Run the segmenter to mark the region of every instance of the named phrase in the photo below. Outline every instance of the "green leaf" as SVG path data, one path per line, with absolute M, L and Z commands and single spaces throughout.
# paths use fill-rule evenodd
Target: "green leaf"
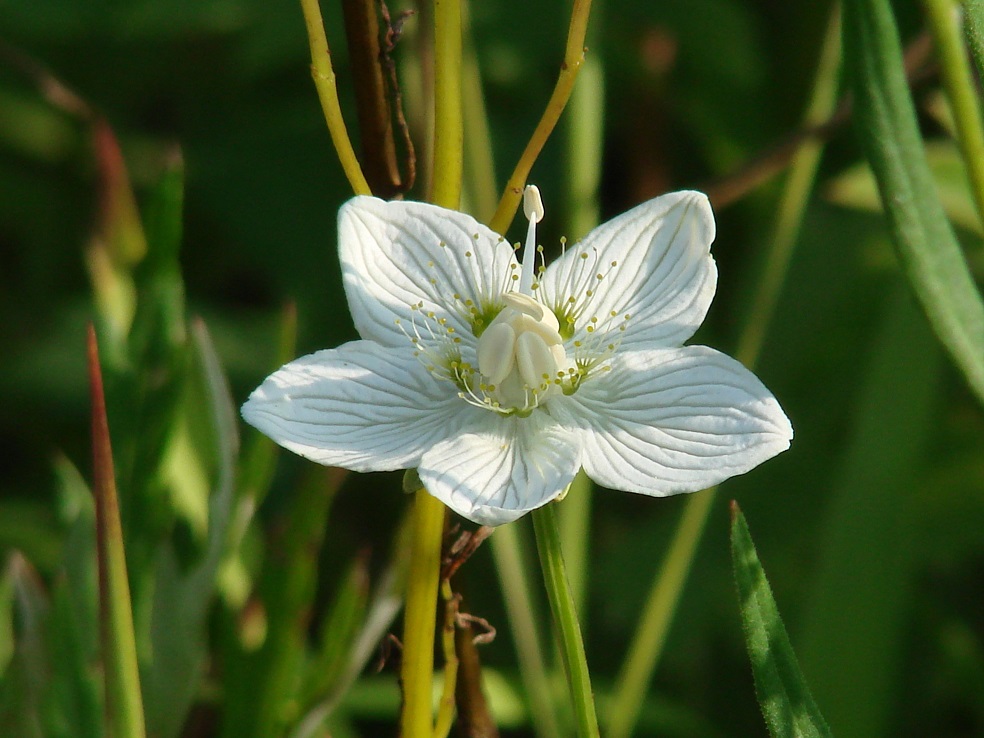
M 898 255 L 908 279 L 937 334 L 979 398 L 984 403 L 984 305 L 941 206 L 925 156 L 914 109 L 906 81 L 897 29 L 888 0 L 848 0 L 844 5 L 844 53 L 855 96 L 857 129 L 869 162 L 876 177 Z
M 208 435 L 205 441 L 195 446 L 199 461 L 210 473 L 211 487 L 207 509 L 208 530 L 201 555 L 190 567 L 182 566 L 174 544 L 166 544 L 158 551 L 151 617 L 152 659 L 143 664 L 147 701 L 147 721 L 155 736 L 173 738 L 179 734 L 195 697 L 206 663 L 206 619 L 216 592 L 217 570 L 226 550 L 231 512 L 234 499 L 235 463 L 239 448 L 238 428 L 230 393 L 213 345 L 203 322 L 194 321 L 191 328 L 191 346 L 198 371 L 192 380 L 200 386 L 202 401 L 194 408 L 186 405 L 182 412 L 196 414 L 190 422 Z
M 969 188 L 966 174 L 960 154 L 953 141 L 930 141 L 925 146 L 926 157 L 942 204 L 947 215 L 955 225 L 980 235 L 982 228 Z M 824 192 L 829 200 L 843 206 L 869 211 L 878 212 L 883 210 L 877 184 L 869 167 L 861 163 L 845 170 L 830 181 Z
M 984 74 L 984 0 L 964 0 L 963 4 L 965 15 L 965 35 L 979 74 Z
M 318 576 L 318 561 L 330 506 L 345 474 L 339 470 L 318 468 L 300 488 L 292 502 L 282 537 L 275 541 L 268 555 L 261 585 L 261 594 L 268 624 L 266 638 L 258 650 L 242 659 L 228 679 L 226 705 L 223 734 L 232 738 L 263 737 L 282 734 L 285 724 L 293 720 L 300 706 L 298 695 L 302 685 L 304 650 Z
M 44 636 L 49 620 L 50 603 L 37 572 L 20 552 L 12 552 L 8 558 L 3 576 L 13 591 L 14 640 L 13 644 L 13 659 L 0 679 L 0 724 L 12 735 L 25 738 L 40 738 L 45 735 L 43 704 L 51 666 L 51 653 Z
M 733 565 L 740 598 L 741 615 L 759 703 L 772 738 L 819 738 L 831 734 L 804 680 L 744 518 L 736 503 L 732 502 L 732 519 L 731 532 Z
M 357 556 L 353 562 L 347 574 L 341 582 L 330 607 L 327 611 L 320 628 L 320 647 L 307 667 L 306 702 L 313 703 L 318 695 L 329 693 L 336 685 L 345 666 L 350 646 L 354 641 L 365 615 L 369 594 L 368 556 Z
M 112 453 L 95 329 L 90 325 L 88 336 L 88 351 L 92 409 L 92 433 L 94 478 L 93 491 L 95 500 L 102 642 L 102 657 L 106 690 L 106 712 L 109 731 L 118 738 L 143 738 L 146 734 L 138 668 L 132 610 L 116 488 Z

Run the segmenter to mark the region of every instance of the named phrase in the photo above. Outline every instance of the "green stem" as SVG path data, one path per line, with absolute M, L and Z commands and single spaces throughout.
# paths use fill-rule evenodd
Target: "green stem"
M 538 613 L 534 603 L 526 573 L 528 569 L 523 560 L 519 534 L 519 523 L 498 527 L 491 539 L 492 550 L 501 586 L 512 637 L 515 642 L 523 684 L 529 703 L 532 720 L 537 735 L 543 738 L 560 738 L 561 734 L 554 709 L 549 677 L 540 640 L 537 634 Z
M 340 162 L 354 192 L 361 195 L 371 194 L 369 186 L 363 173 L 349 138 L 340 107 L 334 73 L 332 68 L 330 51 L 325 33 L 318 0 L 300 0 L 307 30 L 312 60 L 312 75 L 329 131 Z
M 507 183 L 496 211 L 489 224 L 491 229 L 503 234 L 516 213 L 530 171 L 561 115 L 571 94 L 576 78 L 584 60 L 584 43 L 592 0 L 574 0 L 564 60 L 553 93 L 537 126 Z
M 923 0 L 929 22 L 936 44 L 941 67 L 943 81 L 953 114 L 958 140 L 971 183 L 971 187 L 979 213 L 984 221 L 984 129 L 975 82 L 968 57 L 962 42 L 957 4 L 947 0 Z
M 627 737 L 632 733 L 653 673 L 664 648 L 667 634 L 716 495 L 716 488 L 689 496 L 682 517 L 661 567 L 653 583 L 627 657 L 617 680 L 613 700 L 609 707 L 607 735 L 611 737 Z
M 433 676 L 435 624 L 445 509 L 444 504 L 422 489 L 415 493 L 413 524 L 404 621 L 404 633 L 401 677 L 403 692 L 403 708 L 401 716 L 401 738 L 431 738 L 433 726 L 432 703 L 431 697 Z
M 554 623 L 560 638 L 561 651 L 573 704 L 578 736 L 582 738 L 600 736 L 584 647 L 574 603 L 566 574 L 555 505 L 550 503 L 532 512 L 539 556 Z
M 422 489 L 416 492 L 404 628 L 403 659 L 401 673 L 403 689 L 403 708 L 401 716 L 401 738 L 431 738 L 434 726 L 431 702 L 435 624 L 444 522 L 446 509 L 442 503 Z M 434 185 L 431 199 L 436 205 L 457 209 L 460 200 L 462 172 L 461 62 L 462 57 L 461 12 L 458 0 L 434 0 L 435 34 L 435 92 Z
M 608 738 L 627 738 L 634 728 L 652 676 L 664 648 L 667 634 L 690 570 L 716 495 L 717 488 L 689 496 L 679 525 L 662 566 L 654 580 L 626 659 L 617 681 L 608 717 Z M 819 141 L 797 151 L 779 208 L 775 229 L 760 286 L 739 340 L 736 354 L 742 362 L 751 367 L 757 362 L 768 326 L 774 314 L 803 216 L 815 179 L 821 151 Z M 813 90 L 804 121 L 809 125 L 828 118 L 836 104 L 836 85 L 840 56 L 840 13 L 835 7 L 828 25 Z
M 456 209 L 459 205 L 461 190 L 463 158 L 462 87 L 461 71 L 462 67 L 462 42 L 461 9 L 459 0 L 434 0 L 435 39 L 434 44 L 434 109 L 435 113 L 434 132 L 434 159 L 431 201 L 441 206 Z

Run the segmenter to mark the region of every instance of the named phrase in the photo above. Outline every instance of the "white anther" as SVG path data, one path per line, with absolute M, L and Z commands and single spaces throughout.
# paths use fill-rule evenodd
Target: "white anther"
M 478 343 L 478 357 L 479 371 L 488 379 L 491 384 L 499 384 L 506 378 L 512 369 L 515 351 L 516 333 L 512 327 L 506 322 L 493 322 L 483 333 Z
M 540 222 L 544 215 L 544 210 L 539 190 L 535 185 L 529 185 L 525 188 L 523 198 L 524 214 L 527 219 L 536 223 Z

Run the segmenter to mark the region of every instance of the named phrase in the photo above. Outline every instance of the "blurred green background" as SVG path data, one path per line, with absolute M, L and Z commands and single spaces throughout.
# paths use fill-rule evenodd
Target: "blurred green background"
M 881 217 L 873 209 L 851 129 L 837 130 L 828 145 L 758 372 L 792 418 L 796 436 L 790 452 L 723 487 L 683 598 L 637 735 L 764 735 L 741 635 L 727 541 L 727 499 L 741 502 L 808 680 L 835 733 L 841 736 L 967 736 L 984 734 L 984 414 L 937 344 L 900 277 Z M 0 0 L 0 459 L 0 552 L 21 551 L 49 588 L 62 574 L 69 529 L 54 464 L 64 455 L 90 477 L 84 333 L 95 312 L 84 254 L 100 221 L 100 178 L 88 124 L 51 104 L 25 69 L 25 58 L 42 65 L 105 117 L 118 139 L 143 211 L 175 144 L 185 163 L 184 228 L 180 261 L 188 313 L 205 319 L 238 404 L 276 366 L 278 326 L 285 304 L 297 305 L 297 355 L 355 338 L 341 289 L 334 230 L 335 212 L 350 192 L 334 155 L 308 71 L 309 54 L 299 5 L 251 0 Z M 799 127 L 829 15 L 829 4 L 766 0 L 604 0 L 593 9 L 590 49 L 604 76 L 600 211 L 603 219 L 666 190 L 705 185 L 728 174 Z M 596 690 L 605 698 L 684 503 L 601 491 L 594 497 L 584 626 Z M 542 112 L 563 54 L 568 3 L 500 0 L 472 4 L 472 21 L 500 188 Z M 347 478 L 334 500 L 320 547 L 314 621 L 325 609 L 357 554 L 365 558 L 372 582 L 381 573 L 406 503 L 397 474 Z M 718 211 L 719 293 L 697 342 L 732 351 L 757 283 L 783 182 L 780 176 Z M 522 695 L 515 658 L 491 557 L 483 548 L 455 578 L 472 611 L 498 626 L 498 638 L 480 650 L 486 666 L 505 678 L 502 694 Z M 367 679 L 343 700 L 337 735 L 393 735 L 395 675 Z M 255 526 L 255 550 L 276 549 L 282 520 L 313 473 L 308 463 L 283 453 Z M 221 713 L 223 673 L 219 644 L 229 631 L 227 609 L 215 605 L 207 622 L 211 646 L 185 735 L 212 735 Z M 532 171 L 546 202 L 543 243 L 579 236 L 563 223 L 566 141 L 559 130 Z M 323 7 L 345 114 L 354 112 L 339 8 L 329 2 Z M 960 233 L 979 284 L 984 276 L 980 225 L 972 217 Z M 413 97 L 413 17 L 396 56 L 407 97 Z M 958 170 L 949 169 L 940 181 L 951 213 L 967 201 Z M 924 106 L 924 132 L 952 160 L 944 126 Z M 905 42 L 920 32 L 917 8 L 898 3 Z M 139 425 L 123 405 L 111 406 L 110 424 Z M 16 661 L 1 648 L 8 703 Z M 523 717 L 505 719 L 508 735 L 531 735 Z M 918 89 L 917 102 L 932 101 L 933 76 Z M 163 530 L 181 548 L 182 527 L 172 521 Z

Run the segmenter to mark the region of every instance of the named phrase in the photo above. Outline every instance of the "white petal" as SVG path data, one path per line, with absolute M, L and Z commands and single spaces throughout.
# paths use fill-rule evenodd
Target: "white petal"
M 569 247 L 564 255 L 548 267 L 542 279 L 543 299 L 548 305 L 563 306 L 570 295 L 584 308 L 574 329 L 580 334 L 589 319 L 596 316 L 602 323 L 615 313 L 617 326 L 622 316 L 631 315 L 622 339 L 627 346 L 632 342 L 648 342 L 660 346 L 678 346 L 691 337 L 702 322 L 715 292 L 717 271 L 709 250 L 715 235 L 715 224 L 708 200 L 701 192 L 683 191 L 661 196 L 640 205 L 596 228 L 580 242 Z
M 538 411 L 526 418 L 504 417 L 487 412 L 481 424 L 436 445 L 424 454 L 418 472 L 428 491 L 462 516 L 482 525 L 498 525 L 512 521 L 554 499 L 568 487 L 580 465 L 580 452 L 575 433 L 556 424 L 546 412 Z
M 463 310 L 466 299 L 479 306 L 483 297 L 498 295 L 505 289 L 510 274 L 519 274 L 512 247 L 498 235 L 466 214 L 418 202 L 390 202 L 363 196 L 348 201 L 339 211 L 339 250 L 346 293 L 355 325 L 361 336 L 388 345 L 406 345 L 406 337 L 395 323 L 396 319 L 410 320 L 410 306 L 423 301 L 424 309 L 445 317 L 459 335 L 471 336 L 471 323 L 450 307 L 456 304 Z
M 606 487 L 658 496 L 701 490 L 747 471 L 788 448 L 792 435 L 791 424 L 774 397 L 751 372 L 729 357 L 703 345 L 620 354 L 613 358 L 611 371 L 585 382 L 575 395 L 550 401 L 550 411 L 560 420 L 582 428 L 583 465 L 588 476 Z
M 453 384 L 434 378 L 408 350 L 388 349 L 366 341 L 355 341 L 331 350 L 320 351 L 291 362 L 270 376 L 254 391 L 242 409 L 243 418 L 285 448 L 319 463 L 361 471 L 382 471 L 414 467 L 427 448 L 457 433 L 464 408 L 481 413 L 460 400 Z

